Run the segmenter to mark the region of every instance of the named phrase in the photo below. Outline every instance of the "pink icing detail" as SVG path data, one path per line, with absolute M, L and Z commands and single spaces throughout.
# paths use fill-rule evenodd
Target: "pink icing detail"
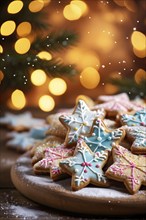
M 110 168 L 113 173 L 115 174 L 119 173 L 119 175 L 123 175 L 123 168 L 121 168 L 117 166 L 115 166 L 117 167 L 113 166 Z
M 61 172 L 61 170 L 59 169 L 53 169 L 52 172 L 52 174 L 56 175 L 54 174 L 60 174 Z
M 82 166 L 86 166 L 84 161 L 81 165 Z
M 97 168 L 101 167 L 97 164 L 96 167 Z
M 85 166 L 92 166 L 91 163 L 85 162 L 84 162 L 80 165 L 84 167 Z
M 85 168 L 84 173 L 87 173 L 87 170 Z

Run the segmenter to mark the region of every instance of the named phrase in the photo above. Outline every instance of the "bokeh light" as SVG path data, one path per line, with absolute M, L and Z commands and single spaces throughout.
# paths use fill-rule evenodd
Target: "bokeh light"
M 23 2 L 19 0 L 14 0 L 16 1 L 13 1 L 9 4 L 7 9 L 8 13 L 13 14 L 15 14 L 19 12 L 19 10 L 20 12 L 23 7 Z
M 38 53 L 37 56 L 38 57 L 41 59 L 43 59 L 48 60 L 48 61 L 52 59 L 52 55 L 48 52 L 46 51 L 42 51 Z
M 63 14 L 66 19 L 71 21 L 76 20 L 77 20 L 81 17 L 82 13 L 81 9 L 76 5 L 74 4 L 70 4 L 68 5 L 67 5 L 64 7 Z
M 51 96 L 47 95 L 44 95 L 40 97 L 39 101 L 39 105 L 40 109 L 46 112 L 48 112 L 54 109 L 55 105 L 55 101 L 54 100 Z
M 146 50 L 146 39 L 145 35 L 141 32 L 137 31 L 135 31 L 132 33 L 131 40 L 132 44 L 135 49 L 138 50 Z
M 2 24 L 0 29 L 1 33 L 1 35 L 5 36 L 9 36 L 10 35 L 15 31 L 16 25 L 14 21 L 10 20 L 9 20 L 7 21 L 6 21 Z
M 77 104 L 79 100 L 83 100 L 85 103 L 86 101 L 86 103 L 89 107 L 93 107 L 95 104 L 93 100 L 88 96 L 84 95 L 79 95 L 78 97 L 77 95 L 76 102 Z
M 3 53 L 3 48 L 0 44 L 0 53 Z
M 30 2 L 29 6 L 29 10 L 33 13 L 39 12 L 39 11 L 43 9 L 44 5 L 44 1 L 40 1 L 34 0 Z
M 24 54 L 28 52 L 30 48 L 31 44 L 30 46 L 30 42 L 29 39 L 25 38 L 21 38 L 17 40 L 14 46 L 15 50 L 18 54 Z
M 82 15 L 86 15 L 88 12 L 88 7 L 86 3 L 80 0 L 75 0 L 74 2 L 74 0 L 70 2 L 71 6 L 72 4 L 78 6 L 80 8 L 81 12 Z
M 92 89 L 96 88 L 100 81 L 100 76 L 98 72 L 95 68 L 91 67 L 88 67 L 86 68 L 81 72 L 80 77 L 80 81 L 83 86 L 88 89 Z
M 11 101 L 14 107 L 19 110 L 25 107 L 26 103 L 26 99 L 24 93 L 20 90 L 16 89 L 12 94 L 11 97 Z
M 91 66 L 96 68 L 99 69 L 100 65 L 100 61 L 98 55 L 93 52 L 79 48 L 73 48 L 71 49 L 66 52 L 65 59 L 67 62 L 72 64 L 76 63 L 76 64 L 80 69 L 84 69 L 86 67 Z
M 146 71 L 142 69 L 138 69 L 136 72 L 134 77 L 137 84 L 139 84 L 144 80 L 146 80 Z
M 38 70 L 33 71 L 31 75 L 31 80 L 32 84 L 36 85 L 34 86 L 39 86 L 43 85 L 46 81 L 46 77 L 47 79 L 46 74 L 43 70 L 39 69 L 36 69 Z
M 104 90 L 105 94 L 111 95 L 117 93 L 118 91 L 118 87 L 109 83 L 106 83 L 104 86 Z
M 133 47 L 133 52 L 137 57 L 142 58 L 146 57 L 146 49 L 142 50 L 138 50 Z
M 48 87 L 50 92 L 54 95 L 58 96 L 64 94 L 65 93 L 67 89 L 67 85 L 65 81 L 63 79 L 59 78 L 56 78 L 52 79 L 49 83 Z
M 0 70 L 0 84 L 2 80 L 3 80 L 4 76 L 3 72 Z
M 28 22 L 24 22 L 20 23 L 17 27 L 17 31 L 16 29 L 18 36 L 22 37 L 26 36 L 30 34 L 32 29 L 31 24 Z

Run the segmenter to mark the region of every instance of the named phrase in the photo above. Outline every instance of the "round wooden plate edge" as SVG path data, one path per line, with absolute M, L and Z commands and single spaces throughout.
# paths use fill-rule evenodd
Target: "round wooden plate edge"
M 46 189 L 41 188 L 39 192 L 38 186 L 34 184 L 33 187 L 31 185 L 28 180 L 22 181 L 22 179 L 20 175 L 20 171 L 16 168 L 18 167 L 17 162 L 19 161 L 19 157 L 18 159 L 11 169 L 11 178 L 14 185 L 22 194 L 31 200 L 43 205 L 62 210 L 72 212 L 84 214 L 88 214 L 104 216 L 109 216 L 134 215 L 145 214 L 146 212 L 145 206 L 146 202 L 146 199 L 141 201 L 135 201 L 137 200 L 132 201 L 115 199 L 107 198 L 100 198 L 100 199 L 92 197 L 87 199 L 86 197 L 77 195 L 77 193 L 74 197 L 73 194 L 65 193 L 55 188 L 47 188 L 47 192 L 46 194 Z M 29 157 L 28 152 L 20 157 Z

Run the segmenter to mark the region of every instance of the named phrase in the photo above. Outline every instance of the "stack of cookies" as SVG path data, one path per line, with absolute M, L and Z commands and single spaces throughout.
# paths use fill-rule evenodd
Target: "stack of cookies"
M 70 111 L 63 113 L 56 113 L 47 117 L 47 122 L 50 127 L 46 132 L 47 136 L 40 144 L 35 144 L 29 152 L 32 157 L 32 163 L 35 174 L 49 174 L 54 181 L 71 176 L 71 186 L 72 190 L 77 190 L 81 189 L 89 184 L 95 185 L 99 187 L 107 187 L 115 181 L 119 181 L 124 183 L 129 193 L 134 194 L 140 189 L 141 185 L 146 185 L 146 116 L 145 105 L 142 100 L 130 101 L 128 96 L 124 93 L 112 96 L 100 96 L 94 106 L 90 107 L 82 100 L 79 100 L 72 113 Z

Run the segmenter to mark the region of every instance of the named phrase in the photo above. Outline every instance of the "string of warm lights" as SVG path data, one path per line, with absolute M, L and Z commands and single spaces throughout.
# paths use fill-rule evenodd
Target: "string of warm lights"
M 87 43 L 87 48 L 85 48 L 83 42 L 80 46 L 72 48 L 65 53 L 64 59 L 71 64 L 75 63 L 80 71 L 78 79 L 81 86 L 88 90 L 96 89 L 100 85 L 104 86 L 104 91 L 107 93 L 117 92 L 117 88 L 113 85 L 106 83 L 106 86 L 102 80 L 102 70 L 108 68 L 101 60 L 100 56 L 94 51 L 88 48 L 88 44 L 86 39 L 84 39 L 84 43 Z M 31 70 L 30 76 L 31 82 L 34 86 L 43 88 L 37 102 L 41 110 L 48 112 L 53 110 L 56 105 L 55 100 L 55 96 L 62 96 L 68 89 L 68 84 L 65 79 L 58 77 L 53 79 L 48 77 L 44 70 L 40 69 Z M 30 49 L 32 41 L 33 43 L 32 32 L 32 24 L 26 20 L 16 25 L 16 22 L 12 20 L 5 20 L 0 28 L 0 34 L 4 37 L 10 36 L 16 31 L 18 38 L 14 45 L 15 52 L 21 55 L 26 54 Z M 96 48 L 97 46 L 99 50 L 112 51 L 118 43 L 118 41 L 115 36 L 118 36 L 116 31 L 111 24 L 115 22 L 124 23 L 124 15 L 117 12 L 115 14 L 115 18 L 112 13 L 108 12 L 103 19 L 104 28 L 101 29 L 98 34 L 98 40 L 94 42 Z M 92 20 L 91 12 L 89 7 L 90 1 L 78 0 L 72 0 L 62 8 L 61 15 L 57 11 L 58 15 L 62 17 L 69 22 L 73 22 L 81 19 L 88 18 L 91 22 Z M 146 58 L 146 37 L 144 33 L 133 28 L 130 38 L 126 36 L 125 40 L 129 40 L 134 54 L 137 58 Z M 24 108 L 27 104 L 27 98 L 23 91 L 17 89 L 12 92 L 8 105 L 11 108 L 17 109 L 19 110 Z M 29 4 L 28 8 L 31 13 L 37 13 L 46 7 L 52 0 L 32 0 Z M 22 0 L 12 0 L 6 9 L 9 14 L 15 14 L 20 13 L 24 5 Z M 134 1 L 122 0 L 112 0 L 116 5 L 129 11 L 134 13 L 137 10 Z M 140 68 L 134 72 L 134 78 L 137 84 L 139 84 L 143 78 L 146 78 L 146 73 L 144 69 Z M 40 59 L 50 61 L 53 59 L 53 54 L 43 50 L 36 55 Z M 127 70 L 125 59 L 117 62 L 123 66 L 123 72 Z M 102 8 L 110 4 L 110 1 L 98 1 Z M 109 74 L 115 77 L 122 77 L 121 72 L 117 71 Z M 77 100 L 79 97 L 84 99 L 92 105 L 92 101 L 86 96 L 82 95 L 83 96 L 77 96 Z M 0 81 L 2 81 L 4 77 L 3 71 L 0 71 Z M 0 54 L 4 51 L 3 45 L 0 45 Z M 91 31 L 86 31 L 89 38 L 90 40 Z M 109 61 L 108 65 L 109 69 L 113 62 Z M 60 4 L 62 2 L 55 0 Z M 130 71 L 133 71 L 132 67 Z M 28 64 L 29 66 L 29 59 Z

